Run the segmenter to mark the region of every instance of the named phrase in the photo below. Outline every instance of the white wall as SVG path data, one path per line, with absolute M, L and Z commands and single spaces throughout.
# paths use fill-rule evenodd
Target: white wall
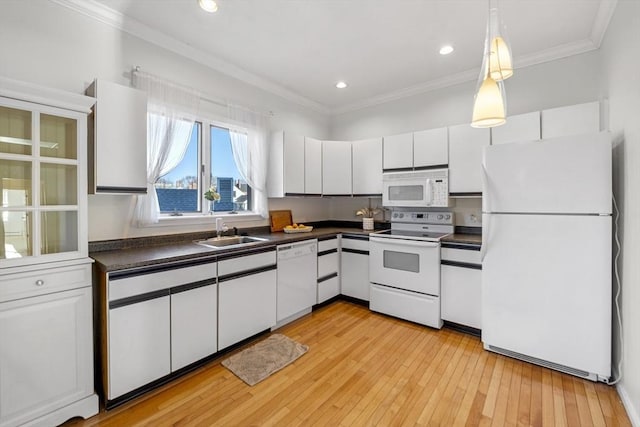
M 624 350 L 623 377 L 618 389 L 634 426 L 640 426 L 640 261 L 640 186 L 640 1 L 620 0 L 609 26 L 601 50 L 601 68 L 603 79 L 603 95 L 609 98 L 609 124 L 614 136 L 614 192 L 621 212 L 620 223 L 622 254 L 619 264 L 622 282 L 622 307 Z M 614 359 L 618 360 L 620 350 L 618 329 L 616 326 Z
M 470 122 L 474 92 L 476 85 L 475 81 L 469 82 L 417 95 L 407 98 L 342 114 L 332 117 L 330 135 L 331 139 L 342 140 L 357 139 L 422 130 Z M 555 61 L 519 69 L 512 78 L 505 82 L 506 87 L 508 114 L 517 114 L 565 105 L 575 104 L 600 99 L 601 95 L 598 50 Z M 452 209 L 455 214 L 455 225 L 476 226 L 481 225 L 480 219 L 474 222 L 473 218 L 481 218 L 481 198 L 474 199 L 452 199 Z M 349 212 L 344 210 L 339 206 L 332 206 L 332 213 L 341 219 L 348 219 Z
M 330 137 L 337 140 L 366 138 L 427 129 L 470 122 L 473 99 L 476 82 L 472 81 L 454 86 L 432 91 L 407 98 L 355 111 L 341 114 L 332 118 Z M 597 51 L 587 53 L 525 68 L 517 69 L 513 77 L 505 82 L 507 99 L 508 114 L 516 114 L 564 105 L 568 105 L 596 100 L 600 95 L 599 55 Z
M 261 111 L 274 111 L 270 126 L 274 129 L 287 129 L 293 132 L 324 138 L 328 136 L 328 117 L 297 105 L 151 44 L 47 0 L 2 0 L 0 25 L 0 75 L 81 94 L 95 77 L 123 84 L 129 84 L 129 73 L 134 65 L 140 65 L 143 70 L 183 84 L 195 87 L 208 96 L 256 108 Z M 212 229 L 210 224 L 188 227 L 159 227 L 139 229 L 130 225 L 133 196 L 89 196 L 89 241 Z M 328 214 L 328 202 L 321 206 L 314 202 L 294 200 L 290 204 L 294 212 L 299 210 L 304 217 L 325 219 Z M 224 114 L 222 110 L 211 107 L 212 114 Z M 266 220 L 243 225 L 267 224 Z

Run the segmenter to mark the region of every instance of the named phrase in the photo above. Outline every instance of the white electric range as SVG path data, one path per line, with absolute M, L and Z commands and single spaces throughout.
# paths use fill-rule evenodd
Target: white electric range
M 453 213 L 449 212 L 393 211 L 391 218 L 391 229 L 370 234 L 370 248 L 369 271 L 371 285 L 370 294 L 370 306 L 371 310 L 440 329 L 443 324 L 440 315 L 440 239 L 454 232 Z

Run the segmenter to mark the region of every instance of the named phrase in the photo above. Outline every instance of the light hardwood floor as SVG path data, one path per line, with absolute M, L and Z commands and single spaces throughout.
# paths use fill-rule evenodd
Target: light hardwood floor
M 253 387 L 248 386 L 220 365 L 220 359 L 148 395 L 85 421 L 73 420 L 65 425 L 98 426 L 255 426 L 339 426 L 405 426 L 424 425 L 457 426 L 507 425 L 558 426 L 631 426 L 615 388 L 599 383 L 595 383 L 484 351 L 478 338 L 447 329 L 439 331 L 374 313 L 360 306 L 339 300 L 277 331 L 310 346 L 309 352 L 294 363 Z

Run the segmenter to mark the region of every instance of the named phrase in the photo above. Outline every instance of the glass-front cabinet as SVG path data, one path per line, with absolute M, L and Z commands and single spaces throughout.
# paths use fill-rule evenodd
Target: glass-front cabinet
M 77 415 L 86 418 L 99 412 L 98 398 L 94 391 L 91 260 L 88 256 L 87 195 L 87 118 L 96 99 L 84 96 L 16 81 L 0 76 L 0 398 L 0 426 L 37 425 L 58 425 Z
M 87 257 L 86 232 L 87 226 L 83 210 L 86 203 L 86 114 L 78 112 L 0 97 L 0 185 L 2 205 L 0 209 L 0 265 L 12 266 L 40 262 Z

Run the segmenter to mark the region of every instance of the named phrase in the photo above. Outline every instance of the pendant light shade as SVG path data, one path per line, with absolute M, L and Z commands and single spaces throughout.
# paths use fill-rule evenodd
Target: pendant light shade
M 498 35 L 492 39 L 491 43 L 489 61 L 489 70 L 491 78 L 497 81 L 505 80 L 513 75 L 513 69 L 511 55 L 508 45 L 503 37 Z
M 496 82 L 491 76 L 487 76 L 482 83 L 476 94 L 474 101 L 472 121 L 471 126 L 473 127 L 482 128 L 498 126 L 506 123 L 505 114 L 505 110 L 504 91 L 501 82 Z
M 498 16 L 497 7 L 492 4 L 493 0 L 489 0 L 489 13 L 488 17 L 483 60 L 475 94 L 471 126 L 481 128 L 498 126 L 506 123 L 506 99 L 503 81 L 513 75 L 513 69 L 510 50 L 505 39 L 498 29 L 501 25 Z

